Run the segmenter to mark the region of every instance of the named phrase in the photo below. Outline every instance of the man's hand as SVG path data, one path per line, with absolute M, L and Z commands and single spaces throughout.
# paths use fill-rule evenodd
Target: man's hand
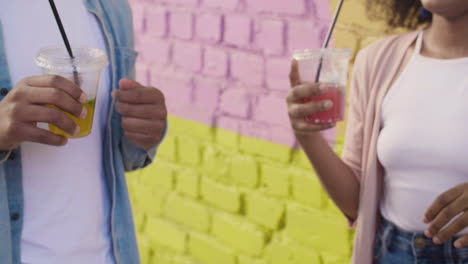
M 15 149 L 23 142 L 33 142 L 50 145 L 59 146 L 64 145 L 68 142 L 65 137 L 54 134 L 46 130 L 37 127 L 37 123 L 41 122 L 51 124 L 59 128 L 72 135 L 79 134 L 79 127 L 63 111 L 67 112 L 79 118 L 83 118 L 87 115 L 86 110 L 81 104 L 86 101 L 86 96 L 79 87 L 69 80 L 59 76 L 47 75 L 29 77 L 21 80 L 7 95 L 0 103 L 0 113 L 2 117 L 0 124 L 0 150 L 5 151 Z
M 166 123 L 167 113 L 164 96 L 158 89 L 151 87 L 145 87 L 138 83 L 127 79 L 123 79 L 119 81 L 120 89 L 112 91 L 112 97 L 116 99 L 116 111 L 122 115 L 122 127 L 126 137 L 129 141 L 146 150 L 147 150 L 156 144 L 161 140 Z
M 464 183 L 451 189 L 439 196 L 427 210 L 423 221 L 428 224 L 431 223 L 425 232 L 425 236 L 432 238 L 435 244 L 440 244 L 446 241 L 450 238 L 454 236 L 468 226 L 468 183 Z M 457 248 L 468 247 L 468 236 L 466 235 L 461 237 L 454 242 L 454 246 Z M 447 223 L 453 220 L 450 224 Z

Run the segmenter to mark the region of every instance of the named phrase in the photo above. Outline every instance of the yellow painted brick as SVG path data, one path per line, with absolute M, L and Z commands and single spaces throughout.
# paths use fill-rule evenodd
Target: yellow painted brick
M 304 204 L 312 206 L 318 208 L 324 208 L 326 200 L 326 196 L 319 181 L 315 172 L 309 171 L 295 170 L 292 174 L 292 193 L 295 200 Z
M 261 255 L 266 242 L 266 234 L 259 228 L 255 225 L 238 216 L 228 214 L 220 213 L 213 216 L 212 232 L 217 238 L 235 249 L 255 257 Z
M 267 260 L 263 259 L 258 259 L 252 258 L 248 256 L 244 255 L 240 255 L 238 258 L 238 264 L 268 264 Z
M 234 213 L 238 212 L 240 208 L 241 196 L 240 192 L 234 188 L 217 182 L 212 179 L 206 177 L 202 179 L 201 190 L 201 194 L 204 200 L 210 204 L 226 211 Z
M 146 231 L 151 238 L 153 243 L 158 243 L 162 245 L 166 246 L 180 253 L 185 252 L 186 248 L 187 233 L 178 228 L 177 226 L 171 223 L 159 218 L 148 218 L 147 224 Z
M 178 155 L 180 162 L 184 163 L 185 164 L 193 166 L 197 166 L 200 164 L 201 160 L 201 156 L 202 152 L 201 148 L 200 141 L 193 138 L 184 136 L 184 137 L 181 136 L 177 139 L 179 139 L 178 144 Z
M 146 240 L 140 240 L 138 241 L 138 245 L 141 263 L 144 264 L 148 264 L 152 263 L 153 251 L 151 247 L 149 242 L 145 239 Z
M 144 213 L 142 212 L 134 212 L 134 218 L 135 230 L 137 233 L 141 233 L 145 230 L 146 224 L 146 217 Z
M 292 152 L 290 148 L 285 146 L 267 141 L 260 139 L 242 136 L 240 140 L 240 146 L 242 150 L 250 154 L 257 155 L 271 159 L 282 163 L 286 163 L 290 160 Z
M 293 164 L 303 168 L 306 169 L 311 170 L 312 168 L 312 166 L 309 160 L 306 155 L 302 149 L 299 149 L 294 152 Z
M 199 187 L 200 177 L 197 171 L 192 169 L 185 169 L 177 173 L 176 180 L 176 190 L 180 193 L 189 196 L 193 198 L 197 198 L 199 195 Z
M 239 145 L 240 137 L 238 133 L 224 130 L 217 128 L 215 134 L 216 132 L 216 143 L 223 146 L 233 149 L 238 149 Z
M 184 135 L 190 135 L 191 137 L 195 137 L 201 140 L 210 142 L 213 141 L 214 135 L 213 128 L 204 124 L 185 119 L 173 116 L 169 116 L 169 122 L 170 128 L 175 134 Z
M 311 247 L 305 247 L 299 243 L 294 241 L 295 240 L 288 239 L 288 237 L 281 233 L 277 233 L 270 243 L 266 249 L 265 254 L 266 259 L 269 260 L 270 264 L 281 264 L 285 263 L 292 264 L 322 264 L 321 262 L 319 253 Z
M 231 161 L 230 172 L 230 176 L 233 181 L 243 186 L 251 188 L 255 188 L 258 186 L 260 170 L 257 162 L 252 158 L 248 156 L 237 155 L 237 156 L 232 157 Z
M 161 144 L 158 148 L 157 153 L 157 157 L 160 158 L 166 159 L 172 161 L 176 161 L 177 159 L 177 137 L 172 135 L 169 132 Z
M 314 250 L 295 247 L 292 250 L 295 259 L 294 264 L 322 264 L 320 257 Z M 343 262 L 343 264 L 345 263 L 347 262 Z
M 188 247 L 189 253 L 199 260 L 204 264 L 235 264 L 236 262 L 235 254 L 234 250 L 222 244 L 215 239 L 206 235 L 198 233 L 192 232 L 189 237 Z
M 305 245 L 315 248 L 321 251 L 332 252 L 336 254 L 348 255 L 350 251 L 349 229 L 347 223 L 344 218 L 340 218 L 322 211 L 296 204 L 290 204 L 287 208 L 286 231 L 288 235 Z
M 324 264 L 340 264 L 347 263 L 349 262 L 350 256 L 348 255 L 341 255 L 331 252 L 330 253 L 324 252 L 321 256 L 323 261 L 321 262 Z
M 263 164 L 261 178 L 262 186 L 267 193 L 281 197 L 288 197 L 290 193 L 290 173 L 287 168 L 268 164 Z
M 172 262 L 171 264 L 196 264 L 197 262 L 191 258 L 189 257 L 183 256 L 179 256 L 177 255 L 173 257 Z
M 155 187 L 149 186 L 144 186 L 139 189 L 139 193 L 138 198 L 140 202 L 134 207 L 136 211 L 137 210 L 149 216 L 156 216 L 161 215 L 165 201 L 166 201 L 166 196 L 168 195 L 169 191 L 163 188 L 156 186 Z
M 208 230 L 210 222 L 210 216 L 208 210 L 204 205 L 194 201 L 190 199 L 181 197 L 174 193 L 169 195 L 165 206 L 165 214 L 167 217 L 187 226 L 200 231 L 203 232 Z
M 256 193 L 249 193 L 246 198 L 246 207 L 247 217 L 253 221 L 257 223 L 266 227 L 274 230 L 278 228 L 284 213 L 284 206 L 281 200 L 269 198 Z
M 175 173 L 174 168 L 170 163 L 159 161 L 154 163 L 148 167 L 144 169 L 141 175 L 141 180 L 142 184 L 149 186 L 157 186 L 171 191 L 174 187 L 174 183 Z
M 226 179 L 229 172 L 229 161 L 230 157 L 225 153 L 211 146 L 207 146 L 203 154 L 203 158 L 204 162 L 203 167 L 204 170 L 210 177 L 218 179 Z
M 294 256 L 291 250 L 291 248 L 288 244 L 275 240 L 273 240 L 268 246 L 265 251 L 266 258 L 269 262 L 271 264 L 292 264 L 293 259 L 294 261 Z

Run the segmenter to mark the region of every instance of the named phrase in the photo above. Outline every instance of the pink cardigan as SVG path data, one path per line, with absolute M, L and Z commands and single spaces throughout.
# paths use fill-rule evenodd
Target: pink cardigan
M 377 140 L 380 130 L 380 109 L 384 96 L 396 77 L 407 50 L 417 38 L 417 32 L 410 32 L 404 34 L 390 37 L 376 42 L 361 51 L 356 58 L 353 74 L 353 78 L 349 96 L 348 122 L 345 139 L 345 143 L 342 158 L 346 164 L 352 168 L 360 182 L 360 200 L 358 216 L 355 224 L 357 229 L 354 245 L 352 264 L 373 264 L 373 246 L 374 236 L 378 223 L 379 212 L 378 208 L 381 197 L 383 170 L 377 159 L 376 146 Z

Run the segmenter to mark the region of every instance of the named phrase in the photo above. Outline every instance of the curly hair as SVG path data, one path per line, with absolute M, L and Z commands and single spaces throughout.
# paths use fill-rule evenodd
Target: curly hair
M 420 0 L 367 0 L 367 7 L 370 18 L 385 19 L 390 27 L 398 27 L 411 28 L 409 29 L 415 28 L 432 20 L 432 15 L 426 16 L 422 15 L 421 11 L 422 7 Z

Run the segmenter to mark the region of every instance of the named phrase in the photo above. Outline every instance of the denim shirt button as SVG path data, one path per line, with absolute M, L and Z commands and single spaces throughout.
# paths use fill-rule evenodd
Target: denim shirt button
M 6 88 L 1 88 L 0 91 L 0 95 L 2 96 L 6 96 L 8 94 L 9 90 Z
M 18 221 L 20 218 L 20 214 L 18 213 L 15 213 L 11 214 L 11 220 L 14 221 Z

